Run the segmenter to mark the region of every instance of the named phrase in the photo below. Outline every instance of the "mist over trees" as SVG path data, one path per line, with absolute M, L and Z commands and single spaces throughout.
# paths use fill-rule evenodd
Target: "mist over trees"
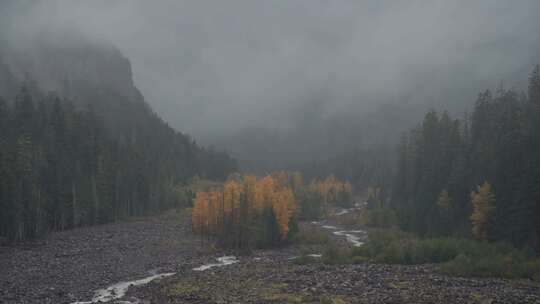
M 472 113 L 461 119 L 452 118 L 448 113 L 428 112 L 420 125 L 404 135 L 399 150 L 399 157 L 389 205 L 398 210 L 403 228 L 425 235 L 470 235 L 472 227 L 472 234 L 479 239 L 496 240 L 505 240 L 519 246 L 539 248 L 540 224 L 540 119 L 540 68 L 537 64 L 530 75 L 527 95 L 500 87 L 494 94 L 489 90 L 479 94 Z
M 540 299 L 540 64 L 540 0 L 397 0 L 293 0 L 0 0 L 0 303 L 334 303 L 537 303 Z
M 213 179 L 223 179 L 236 168 L 235 162 L 226 155 L 199 147 L 188 137 L 169 128 L 143 104 L 132 104 L 124 109 L 131 114 L 144 117 L 132 125 L 124 124 L 120 130 L 108 130 L 103 117 L 91 104 L 79 111 L 72 102 L 54 95 L 44 95 L 23 85 L 13 101 L 0 100 L 0 222 L 0 236 L 18 240 L 39 236 L 49 231 L 110 222 L 129 216 L 154 213 L 164 209 L 189 205 L 190 201 L 183 201 L 174 193 L 174 187 L 195 175 Z
M 239 167 L 226 153 L 201 147 L 187 135 L 174 130 L 170 125 L 196 131 L 197 140 L 228 148 L 248 172 L 279 168 L 301 170 L 308 179 L 334 176 L 351 182 L 355 189 L 379 189 L 377 201 L 388 201 L 399 212 L 403 227 L 421 234 L 471 234 L 471 193 L 487 181 L 495 197 L 494 228 L 488 238 L 510 240 L 516 244 L 535 243 L 534 217 L 525 211 L 535 207 L 538 180 L 537 98 L 538 68 L 531 74 L 528 94 L 517 93 L 526 86 L 524 70 L 537 60 L 539 41 L 536 33 L 538 1 L 510 5 L 501 1 L 464 6 L 458 3 L 416 4 L 391 4 L 373 0 L 369 5 L 349 4 L 326 15 L 326 3 L 266 5 L 268 15 L 260 16 L 259 7 L 240 0 L 237 4 L 261 19 L 248 17 L 254 32 L 246 32 L 245 22 L 229 23 L 231 17 L 237 16 L 237 6 L 186 2 L 184 14 L 193 11 L 214 16 L 221 10 L 222 19 L 196 20 L 163 12 L 163 8 L 178 8 L 173 2 L 162 7 L 142 1 L 111 4 L 100 0 L 82 7 L 59 1 L 32 3 L 7 1 L 0 15 L 0 96 L 4 98 L 3 169 L 10 178 L 23 177 L 23 159 L 30 159 L 51 176 L 58 174 L 64 197 L 79 197 L 80 191 L 92 194 L 87 200 L 96 201 L 93 188 L 88 188 L 101 170 L 108 185 L 100 195 L 124 201 L 122 189 L 138 188 L 132 195 L 149 198 L 147 203 L 160 208 L 165 186 L 181 183 L 194 176 L 221 180 Z M 79 158 L 70 151 L 83 151 L 72 135 L 82 133 L 80 141 L 90 141 L 76 123 L 86 119 L 98 139 L 93 168 L 77 174 Z M 460 118 L 470 93 L 501 79 L 517 89 L 481 93 L 470 115 Z M 53 211 L 62 214 L 50 224 L 51 229 L 77 225 L 73 218 L 96 218 Z M 400 138 L 400 134 L 422 116 L 428 106 L 450 110 L 444 113 L 428 112 L 421 125 Z M 154 208 L 119 208 L 104 221 Z M 21 96 L 33 97 L 28 115 L 17 118 Z M 1 194 L 16 198 L 23 191 L 10 184 Z M 168 122 L 164 122 L 145 100 L 134 82 L 152 97 L 148 100 Z M 29 177 L 19 187 L 40 187 L 40 179 Z M 163 16 L 151 29 L 141 16 Z M 36 117 L 43 120 L 31 122 L 32 133 L 18 126 Z M 507 23 L 493 21 L 498 12 L 506 11 Z M 444 12 L 453 12 L 467 22 L 458 24 Z M 327 29 L 320 20 L 344 20 Z M 274 16 L 287 11 L 283 23 L 276 25 Z M 153 43 L 169 36 L 169 47 Z M 81 190 L 68 186 L 73 174 Z M 63 121 L 57 128 L 50 127 L 50 121 Z M 125 186 L 115 180 L 125 173 Z M 21 83 L 27 83 L 28 94 L 20 90 Z M 56 16 L 59 20 L 48 22 L 44 16 Z M 390 42 L 406 36 L 399 46 Z M 464 28 L 472 30 L 470 35 L 460 35 Z M 103 17 L 103 23 L 95 24 L 95 16 Z M 70 141 L 64 138 L 57 134 L 72 134 Z M 170 36 L 172 29 L 183 35 Z M 48 172 L 60 165 L 59 173 Z M 358 18 L 358 10 L 367 18 Z M 21 196 L 20 201 L 34 201 Z
M 24 64 L 34 78 L 41 69 L 40 86 L 64 73 L 48 73 L 44 67 L 64 58 L 66 70 L 79 64 L 92 72 L 93 55 L 88 54 L 78 61 L 62 49 L 85 36 L 94 44 L 110 41 L 133 63 L 134 81 L 154 110 L 174 128 L 190 134 L 200 143 L 228 150 L 245 167 L 264 172 L 311 160 L 321 161 L 357 149 L 367 149 L 381 144 L 390 149 L 403 129 L 412 127 L 428 108 L 447 109 L 451 115 L 459 115 L 469 104 L 470 96 L 503 80 L 507 87 L 526 88 L 527 74 L 532 64 L 539 62 L 540 41 L 537 28 L 540 15 L 540 2 L 533 0 L 511 2 L 506 0 L 452 1 L 386 1 L 376 0 L 331 2 L 319 0 L 253 2 L 248 0 L 233 0 L 226 2 L 193 0 L 156 2 L 140 0 L 125 1 L 3 0 L 0 16 L 0 50 L 8 41 L 20 45 L 17 54 L 27 53 L 36 59 Z M 58 48 L 54 49 L 23 43 L 34 36 L 43 37 Z M 4 65 L 13 64 L 20 57 L 8 52 L 10 57 L 0 61 L 0 80 Z M 116 73 L 98 75 L 107 82 L 119 80 Z M 19 81 L 25 76 L 20 69 L 9 69 Z M 79 32 L 69 36 L 65 27 Z M 52 41 L 47 32 L 58 33 Z M 42 54 L 57 54 L 53 59 Z
M 173 129 L 154 112 L 135 85 L 130 61 L 112 44 L 89 36 L 78 28 L 48 26 L 38 30 L 30 21 L 27 25 L 13 21 L 13 16 L 2 10 L 2 24 L 8 24 L 0 30 L 0 97 L 2 104 L 0 122 L 0 236 L 18 240 L 39 236 L 49 231 L 110 222 L 129 216 L 154 213 L 167 208 L 190 205 L 190 199 L 176 194 L 175 187 L 182 185 L 195 176 L 209 179 L 222 180 L 237 169 L 236 161 L 223 152 L 202 147 L 189 136 Z M 15 15 L 25 11 L 7 10 Z M 12 28 L 17 23 L 21 28 Z

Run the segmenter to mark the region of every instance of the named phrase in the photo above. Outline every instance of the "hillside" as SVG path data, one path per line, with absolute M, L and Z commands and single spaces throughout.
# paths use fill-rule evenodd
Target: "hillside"
M 226 154 L 201 147 L 187 135 L 173 129 L 154 113 L 133 83 L 130 62 L 114 46 L 80 37 L 74 31 L 60 34 L 44 33 L 33 39 L 2 44 L 0 52 L 0 108 L 2 127 L 0 135 L 0 173 L 2 180 L 0 209 L 2 213 L 0 235 L 12 239 L 21 239 L 39 235 L 50 230 L 60 230 L 76 226 L 107 222 L 131 215 L 145 214 L 184 203 L 172 192 L 175 186 L 196 175 L 212 179 L 222 179 L 236 169 L 236 162 Z

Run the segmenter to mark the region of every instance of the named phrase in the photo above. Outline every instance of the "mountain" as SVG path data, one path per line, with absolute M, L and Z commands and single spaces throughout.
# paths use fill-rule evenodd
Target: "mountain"
M 118 49 L 108 43 L 91 39 L 73 30 L 43 32 L 28 39 L 8 40 L 0 45 L 0 209 L 0 235 L 12 239 L 23 239 L 40 235 L 47 231 L 108 222 L 127 216 L 145 214 L 189 203 L 190 199 L 178 194 L 175 187 L 195 176 L 216 180 L 223 179 L 237 169 L 236 162 L 225 153 L 201 147 L 189 136 L 173 129 L 154 112 L 133 83 L 131 65 Z

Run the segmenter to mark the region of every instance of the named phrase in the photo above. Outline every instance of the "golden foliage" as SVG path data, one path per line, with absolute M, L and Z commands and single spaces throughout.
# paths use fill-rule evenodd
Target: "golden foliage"
M 482 185 L 477 187 L 477 191 L 471 192 L 471 202 L 473 210 L 470 218 L 472 225 L 472 233 L 475 238 L 481 240 L 487 240 L 489 235 L 488 236 L 489 229 L 493 222 L 495 211 L 495 196 L 492 192 L 490 184 L 486 180 Z
M 313 181 L 306 190 L 303 179 L 299 172 L 292 172 L 278 171 L 260 178 L 253 175 L 233 174 L 225 181 L 222 186 L 197 192 L 194 202 L 193 211 L 193 231 L 202 235 L 213 235 L 227 243 L 241 248 L 259 237 L 268 238 L 273 242 L 286 240 L 290 234 L 291 219 L 299 214 L 299 209 L 296 198 L 298 193 L 307 193 L 303 190 L 318 192 L 324 199 L 324 204 L 346 201 L 345 197 L 350 197 L 352 191 L 350 183 L 340 181 L 332 176 L 320 181 Z M 320 200 L 310 203 L 323 205 Z
M 291 189 L 285 188 L 273 192 L 272 197 L 272 208 L 276 217 L 279 227 L 280 234 L 283 239 L 286 239 L 289 231 L 289 221 L 296 207 L 294 195 Z
M 204 233 L 204 229 L 205 229 L 207 225 L 208 197 L 205 192 L 197 192 L 194 202 L 192 213 L 193 230 L 200 233 Z
M 275 215 L 281 238 L 286 240 L 289 230 L 289 221 L 297 209 L 294 193 L 289 186 L 292 180 L 286 172 L 279 172 L 259 179 L 252 175 L 236 176 L 227 180 L 221 189 L 215 189 L 204 192 L 197 192 L 194 202 L 192 218 L 194 232 L 204 234 L 219 234 L 227 230 L 225 226 L 230 225 L 238 228 L 248 222 L 256 222 L 253 220 L 261 217 L 265 208 L 271 208 Z M 298 176 L 295 181 L 298 182 Z
M 447 190 L 443 190 L 439 195 L 439 196 L 436 203 L 441 209 L 446 210 L 451 207 L 452 199 L 451 199 Z
M 352 185 L 348 182 L 343 182 L 337 179 L 332 175 L 321 181 L 316 180 L 312 182 L 311 187 L 312 190 L 320 194 L 325 204 L 332 204 L 338 202 L 341 195 L 345 194 L 349 195 L 352 194 Z

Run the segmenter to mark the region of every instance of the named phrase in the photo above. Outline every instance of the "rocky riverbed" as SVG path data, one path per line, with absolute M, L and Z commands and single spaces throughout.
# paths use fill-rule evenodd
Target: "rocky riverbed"
M 451 278 L 437 273 L 433 265 L 413 266 L 397 266 L 368 264 L 356 265 L 328 265 L 320 264 L 298 265 L 282 260 L 263 260 L 245 259 L 236 265 L 229 267 L 217 268 L 204 272 L 174 276 L 155 284 L 151 284 L 144 288 L 132 290 L 138 298 L 146 299 L 150 303 L 483 303 L 538 303 L 540 291 L 539 287 L 528 282 L 509 281 L 496 279 L 479 279 Z
M 233 257 L 231 252 L 223 252 L 208 244 L 200 244 L 199 239 L 191 234 L 188 214 L 170 213 L 163 216 L 132 220 L 125 222 L 56 233 L 41 241 L 0 248 L 0 303 L 89 303 L 106 300 L 110 303 L 360 303 L 540 303 L 540 286 L 532 281 L 520 280 L 454 278 L 439 274 L 435 265 L 409 266 L 365 264 L 359 265 L 326 265 L 318 261 L 322 248 L 310 247 L 314 264 L 297 265 L 292 258 L 307 250 L 294 246 L 273 250 L 255 251 L 252 255 Z M 344 246 L 353 246 L 345 236 L 333 233 L 345 229 L 326 229 L 321 226 L 339 225 L 332 222 L 302 225 L 324 230 Z M 110 291 L 101 298 L 95 298 L 99 290 Z M 358 231 L 349 227 L 346 231 Z
M 78 301 L 88 301 L 92 299 L 96 290 L 103 289 L 120 282 L 141 279 L 160 273 L 176 272 L 183 267 L 195 266 L 207 262 L 209 250 L 199 244 L 198 239 L 191 234 L 189 221 L 185 220 L 188 216 L 175 213 L 170 213 L 162 216 L 136 219 L 123 222 L 54 233 L 39 241 L 0 248 L 0 303 L 70 303 Z

